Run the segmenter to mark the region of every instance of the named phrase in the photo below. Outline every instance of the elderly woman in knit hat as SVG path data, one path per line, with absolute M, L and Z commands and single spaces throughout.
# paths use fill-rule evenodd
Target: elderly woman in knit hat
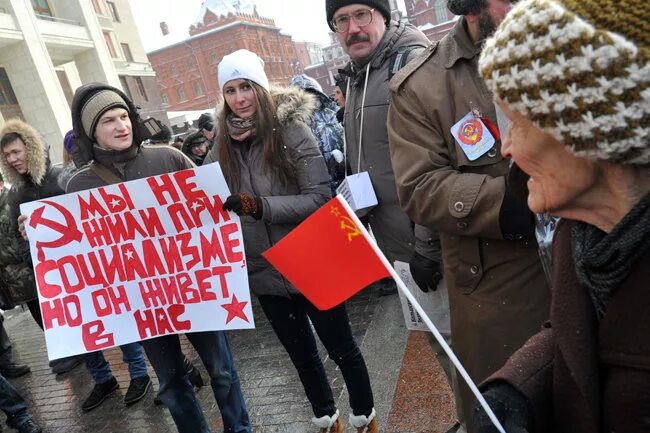
M 263 311 L 297 371 L 315 416 L 312 420 L 320 433 L 343 433 L 343 427 L 329 381 L 317 349 L 313 328 L 342 374 L 349 392 L 351 408 L 350 422 L 357 432 L 379 433 L 368 371 L 362 354 L 351 331 L 345 304 L 321 312 L 260 255 L 280 240 L 330 198 L 329 179 L 325 163 L 314 136 L 306 123 L 317 105 L 315 97 L 296 87 L 272 89 L 264 70 L 264 62 L 255 53 L 240 49 L 224 57 L 218 67 L 218 79 L 225 103 L 217 109 L 218 117 L 215 144 L 204 163 L 218 161 L 232 195 L 224 202 L 223 209 L 236 212 L 241 217 L 250 287 L 259 300 Z
M 548 212 L 562 218 L 556 233 L 553 252 L 553 304 L 549 324 L 509 359 L 504 367 L 483 384 L 484 395 L 508 431 L 593 433 L 650 431 L 650 294 L 647 278 L 650 259 L 650 39 L 650 9 L 645 0 L 562 0 L 523 0 L 512 11 L 486 46 L 478 67 L 511 123 L 501 151 L 528 174 L 528 206 L 537 213 Z M 478 432 L 494 432 L 483 411 L 476 408 Z

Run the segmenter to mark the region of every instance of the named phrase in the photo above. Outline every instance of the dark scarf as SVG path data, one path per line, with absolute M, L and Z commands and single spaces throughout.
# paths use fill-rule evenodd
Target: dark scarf
M 599 320 L 604 316 L 608 304 L 629 274 L 637 261 L 650 251 L 650 194 L 647 194 L 608 234 L 595 227 L 582 222 L 575 222 L 572 231 L 572 237 L 573 255 L 579 282 L 588 289 Z
M 232 113 L 227 116 L 226 120 L 228 131 L 231 138 L 237 141 L 243 141 L 255 134 L 256 131 L 257 119 L 255 115 L 245 119 L 237 117 Z

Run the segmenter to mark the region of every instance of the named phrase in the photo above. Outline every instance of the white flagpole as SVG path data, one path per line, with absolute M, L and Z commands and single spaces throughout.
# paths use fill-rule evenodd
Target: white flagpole
M 358 218 L 355 213 L 340 193 L 336 198 L 352 217 L 362 233 L 395 281 L 399 289 L 407 298 L 424 321 L 467 384 L 493 423 L 500 433 L 506 433 L 504 429 L 478 389 L 476 385 L 465 370 L 463 366 L 436 327 L 431 321 L 417 300 L 410 292 L 393 267 L 381 251 L 374 240 L 370 235 L 363 224 Z

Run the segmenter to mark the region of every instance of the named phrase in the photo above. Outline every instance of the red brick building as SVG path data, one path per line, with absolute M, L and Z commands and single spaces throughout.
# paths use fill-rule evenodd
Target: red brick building
M 283 34 L 272 19 L 259 16 L 253 3 L 246 0 L 206 0 L 202 5 L 198 21 L 189 28 L 189 38 L 161 49 L 148 53 L 149 60 L 157 76 L 164 104 L 167 111 L 201 110 L 214 107 L 220 93 L 217 81 L 217 65 L 224 56 L 239 49 L 247 49 L 256 53 L 265 61 L 265 70 L 271 83 L 278 84 L 288 84 L 291 77 L 297 73 L 299 62 L 294 44 L 290 36 Z
M 454 25 L 456 21 L 451 21 L 456 17 L 446 7 L 447 0 L 405 0 L 408 19 L 413 25 L 417 27 L 432 41 L 440 40 Z

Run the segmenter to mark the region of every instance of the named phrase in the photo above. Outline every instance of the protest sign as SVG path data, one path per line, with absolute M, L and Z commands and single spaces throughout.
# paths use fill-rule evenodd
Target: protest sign
M 444 279 L 440 281 L 435 291 L 423 292 L 419 289 L 412 277 L 408 263 L 395 260 L 394 265 L 395 270 L 411 293 L 414 297 L 419 302 L 423 309 L 442 335 L 450 336 L 450 324 L 448 295 L 446 283 Z M 423 331 L 430 332 L 429 328 L 404 294 L 400 290 L 399 294 L 406 325 L 409 330 Z
M 29 217 L 26 224 L 35 272 L 49 358 L 54 359 L 102 349 L 169 334 L 254 327 L 241 227 L 239 216 L 222 210 L 222 202 L 230 194 L 218 163 L 200 167 L 22 204 L 21 213 Z

